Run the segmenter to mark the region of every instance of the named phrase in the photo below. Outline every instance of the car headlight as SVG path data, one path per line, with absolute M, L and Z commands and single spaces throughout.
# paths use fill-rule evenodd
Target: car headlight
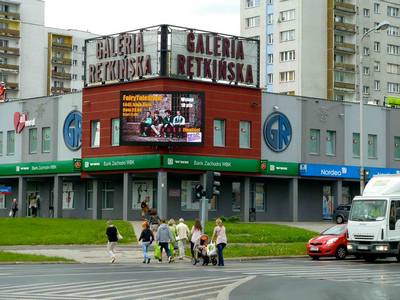
M 330 245 L 334 243 L 339 239 L 337 238 L 331 238 L 333 239 L 329 239 L 326 243 L 328 245 Z
M 349 251 L 353 250 L 353 245 L 349 244 L 348 243 L 347 248 Z

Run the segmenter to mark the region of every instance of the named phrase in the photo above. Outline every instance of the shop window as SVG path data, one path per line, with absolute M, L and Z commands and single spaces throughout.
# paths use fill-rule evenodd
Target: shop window
M 96 120 L 95 121 L 91 121 L 91 147 L 100 147 L 100 121 Z
M 255 208 L 256 211 L 263 212 L 265 211 L 265 197 L 264 184 L 262 183 L 254 183 L 252 186 L 251 197 L 252 195 L 252 207 L 250 208 Z
M 113 183 L 109 181 L 104 181 L 102 187 L 102 209 L 113 209 L 114 207 L 113 203 L 114 197 L 114 187 Z
M 239 182 L 232 182 L 232 211 L 237 211 L 239 212 L 241 208 L 241 183 Z
M 376 159 L 377 157 L 377 135 L 368 135 L 368 158 Z
M 62 195 L 63 203 L 63 209 L 74 209 L 75 207 L 74 195 L 73 184 L 72 182 L 64 182 L 63 185 L 63 197 Z
M 0 209 L 4 209 L 6 208 L 5 203 L 6 199 L 6 195 L 1 193 L 0 196 Z
M 13 156 L 15 153 L 15 131 L 13 130 L 11 131 L 7 131 L 7 156 Z
M 326 155 L 331 156 L 335 156 L 336 154 L 336 131 L 329 131 L 328 129 L 326 139 Z
M 134 180 L 132 184 L 132 209 L 141 209 L 141 202 L 146 201 L 149 208 L 153 208 L 154 206 L 153 200 L 154 198 L 153 196 L 154 192 L 153 185 L 153 181 L 151 180 Z
M 4 132 L 0 131 L 0 156 L 3 156 L 3 133 Z
M 37 153 L 37 128 L 30 128 L 29 131 L 29 154 L 33 154 Z
M 225 145 L 225 120 L 214 120 L 214 146 L 217 147 L 224 147 Z
M 310 129 L 310 133 L 309 148 L 309 153 L 312 154 L 319 155 L 320 153 L 320 130 L 318 129 Z
M 399 136 L 395 136 L 394 139 L 394 159 L 396 160 L 400 160 L 400 138 Z
M 42 152 L 45 153 L 49 153 L 51 148 L 51 131 L 50 127 L 46 127 L 42 128 Z
M 240 138 L 240 148 L 250 149 L 250 137 L 251 123 L 247 121 L 240 121 L 240 130 L 239 134 Z
M 93 208 L 93 183 L 92 181 L 88 181 L 86 184 L 86 193 L 85 206 L 88 210 Z
M 112 140 L 111 142 L 112 146 L 119 146 L 120 130 L 120 120 L 118 119 L 112 119 L 112 125 L 111 123 L 112 133 Z
M 332 219 L 333 211 L 334 210 L 333 205 L 334 200 L 331 186 L 327 185 L 328 186 L 323 186 L 322 207 L 322 215 L 323 219 Z
M 200 206 L 200 200 L 196 199 L 194 189 L 196 185 L 201 183 L 198 181 L 186 180 L 182 180 L 181 183 L 181 209 L 184 210 L 199 210 Z M 209 202 L 208 207 L 209 210 L 216 210 L 216 207 L 217 197 L 214 196 Z
M 358 133 L 353 133 L 352 146 L 353 157 L 358 158 L 360 157 L 360 134 Z

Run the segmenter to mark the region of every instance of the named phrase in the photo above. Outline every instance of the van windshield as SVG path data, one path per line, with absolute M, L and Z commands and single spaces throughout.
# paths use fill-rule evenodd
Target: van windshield
M 377 221 L 385 219 L 386 212 L 387 200 L 355 200 L 352 205 L 350 219 L 352 221 Z

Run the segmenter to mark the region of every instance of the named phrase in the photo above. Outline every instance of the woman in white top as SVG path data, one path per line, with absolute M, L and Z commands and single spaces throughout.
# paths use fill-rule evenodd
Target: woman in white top
M 223 250 L 227 244 L 227 240 L 225 226 L 224 228 L 222 220 L 218 218 L 217 220 L 216 218 L 216 225 L 217 225 L 214 229 L 212 238 L 211 240 L 216 242 L 218 254 L 218 266 L 224 266 Z
M 202 228 L 201 224 L 199 220 L 195 220 L 195 223 L 191 230 L 191 242 L 190 240 L 191 252 L 192 258 L 195 258 L 193 249 L 196 242 L 200 239 L 202 232 Z

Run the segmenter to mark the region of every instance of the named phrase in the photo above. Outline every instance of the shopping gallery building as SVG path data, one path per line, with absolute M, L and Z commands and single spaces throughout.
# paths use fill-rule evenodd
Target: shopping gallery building
M 167 25 L 162 25 L 104 37 L 87 40 L 85 86 L 83 92 L 58 96 L 19 100 L 0 104 L 0 155 L 0 216 L 7 216 L 14 197 L 18 199 L 20 216 L 29 215 L 32 198 L 39 200 L 39 216 L 79 218 L 136 220 L 140 218 L 142 200 L 147 202 L 161 217 L 194 219 L 199 216 L 200 201 L 195 197 L 194 188 L 199 183 L 204 185 L 206 171 L 221 172 L 221 193 L 208 201 L 209 217 L 239 215 L 244 222 L 252 218 L 263 221 L 312 221 L 331 217 L 334 206 L 349 203 L 359 192 L 359 135 L 356 104 L 266 93 L 259 88 L 259 42 L 255 40 Z M 366 118 L 379 123 L 367 122 L 365 131 L 368 136 L 368 158 L 366 164 L 370 176 L 381 173 L 400 173 L 400 138 L 395 134 L 400 125 L 399 110 L 366 105 Z

